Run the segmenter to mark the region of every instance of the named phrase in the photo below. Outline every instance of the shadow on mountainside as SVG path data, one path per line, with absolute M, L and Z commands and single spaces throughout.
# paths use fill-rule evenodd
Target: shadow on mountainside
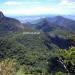
M 65 39 L 60 37 L 56 35 L 55 37 L 50 36 L 47 32 L 46 35 L 46 37 L 49 39 L 45 39 L 45 42 L 44 42 L 46 46 L 50 49 L 53 48 L 49 45 L 52 43 L 59 47 L 61 49 L 68 49 L 71 45 L 71 44 L 68 39 Z

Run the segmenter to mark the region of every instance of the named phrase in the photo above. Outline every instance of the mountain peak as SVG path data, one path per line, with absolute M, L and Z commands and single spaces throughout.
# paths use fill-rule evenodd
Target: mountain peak
M 59 19 L 63 19 L 65 18 L 61 16 L 57 16 L 55 18 Z
M 0 11 L 0 19 L 5 17 L 4 16 L 4 15 L 2 11 Z

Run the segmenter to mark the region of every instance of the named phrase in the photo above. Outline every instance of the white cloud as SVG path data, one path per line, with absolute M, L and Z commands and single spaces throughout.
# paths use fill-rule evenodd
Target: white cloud
M 70 3 L 66 0 L 63 0 L 58 4 L 62 5 L 66 5 Z
M 66 11 L 68 15 L 68 11 L 64 8 L 58 7 L 44 6 L 42 7 L 33 7 L 28 9 L 24 9 L 20 8 L 12 10 L 13 9 L 4 10 L 2 11 L 6 14 L 11 15 L 13 14 L 14 15 L 34 15 L 47 14 L 63 14 L 61 13 L 65 14 Z
M 50 13 L 51 11 L 55 12 L 54 8 L 53 8 L 49 6 L 45 7 L 34 7 L 27 9 L 17 8 L 19 9 L 14 9 L 15 12 L 12 12 L 14 11 L 10 9 L 6 10 L 4 10 L 2 11 L 6 14 L 15 14 L 20 15 L 18 14 L 27 15 L 34 15 L 41 14 Z
M 74 6 L 75 8 L 75 1 L 67 0 L 63 0 L 58 4 L 60 5 L 67 6 L 71 6 L 69 7 Z
M 20 5 L 31 4 L 37 4 L 41 3 L 37 1 L 33 2 L 24 2 L 12 1 L 8 1 L 4 3 L 4 5 L 8 5 L 11 6 L 16 5 Z
M 75 9 L 75 2 L 72 1 L 69 1 L 69 0 L 61 0 L 61 2 L 58 4 L 54 6 L 54 5 L 52 6 L 52 5 L 41 5 L 39 4 L 39 6 L 35 6 L 35 7 L 33 7 L 33 4 L 35 4 L 35 5 L 37 4 L 38 5 L 39 2 L 38 2 L 38 0 L 36 0 L 36 1 L 31 3 L 31 2 L 16 2 L 16 1 L 9 1 L 9 2 L 5 2 L 4 5 L 7 6 L 7 5 L 11 7 L 14 7 L 11 10 L 9 7 L 8 9 L 2 10 L 4 13 L 8 15 L 12 15 L 13 14 L 13 15 L 40 15 L 40 14 L 60 14 L 61 16 L 62 14 L 74 14 L 75 13 L 75 10 L 74 9 Z M 16 7 L 16 6 L 23 6 L 24 8 L 21 7 L 19 8 L 19 7 Z M 25 6 L 30 6 L 27 8 Z M 26 4 L 28 4 L 26 5 Z M 15 5 L 17 5 L 15 6 Z
M 24 4 L 22 2 L 10 1 L 3 3 L 6 5 L 19 5 Z

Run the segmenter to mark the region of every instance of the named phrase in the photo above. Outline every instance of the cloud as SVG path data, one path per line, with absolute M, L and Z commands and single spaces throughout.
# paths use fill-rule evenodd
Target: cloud
M 34 15 L 47 14 L 56 14 L 60 15 L 67 14 L 65 15 L 71 14 L 75 14 L 75 1 L 71 0 L 61 0 L 61 2 L 55 5 L 49 5 L 51 4 L 46 5 L 42 5 L 38 0 L 30 2 L 21 2 L 17 1 L 19 2 L 15 1 L 12 1 L 4 2 L 5 8 L 5 10 L 2 10 L 5 14 L 10 15 Z M 32 5 L 37 5 L 35 6 Z M 7 10 L 6 8 L 7 6 Z M 10 6 L 10 7 L 9 8 L 9 6 Z M 22 7 L 23 7 L 23 8 L 22 9 Z M 12 9 L 11 10 L 11 8 L 12 8 Z
M 8 2 L 4 2 L 4 5 L 12 6 L 15 5 L 23 5 L 27 4 L 25 5 L 30 4 L 40 4 L 40 2 L 36 1 L 32 2 L 34 1 L 30 2 L 25 2 L 13 1 L 6 1 Z
M 74 11 L 75 7 L 75 1 L 71 0 L 62 0 L 58 5 L 59 7 L 64 8 L 69 11 L 68 9 L 70 9 Z
M 61 8 L 61 7 L 52 7 L 52 6 L 41 6 L 41 7 L 33 7 L 28 9 L 22 9 L 22 8 L 18 8 L 18 9 L 8 9 L 8 10 L 3 10 L 3 11 L 5 14 L 12 15 L 13 14 L 13 15 L 41 15 L 41 14 L 43 15 L 43 14 L 56 14 L 57 15 L 57 14 L 60 14 L 61 15 L 61 14 L 65 14 L 66 13 L 68 14 L 68 10 L 65 9 L 65 8 Z M 15 10 L 13 11 L 13 10 Z M 14 11 L 16 11 L 14 12 Z
M 9 1 L 4 3 L 6 5 L 22 5 L 24 3 L 20 2 L 13 1 Z
M 59 4 L 59 5 L 70 6 L 75 6 L 75 1 L 71 0 L 62 0 Z
M 19 14 L 26 15 L 32 15 L 43 14 L 50 13 L 52 10 L 54 12 L 55 11 L 52 7 L 48 6 L 46 7 L 34 7 L 26 9 L 18 8 L 19 9 L 14 9 L 15 12 L 12 12 L 14 11 L 10 9 L 6 10 L 4 10 L 2 11 L 6 14 L 12 14 L 16 15 L 14 14 L 21 15 Z
M 75 2 L 75 0 L 66 0 L 70 2 Z

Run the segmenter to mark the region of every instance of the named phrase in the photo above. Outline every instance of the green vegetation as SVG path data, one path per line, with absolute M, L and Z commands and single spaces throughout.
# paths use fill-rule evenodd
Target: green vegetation
M 74 47 L 67 49 L 60 49 L 59 47 L 52 43 L 48 43 L 49 45 L 47 48 L 47 44 L 46 46 L 44 42 L 47 41 L 51 42 L 49 38 L 44 35 L 46 34 L 42 33 L 41 35 L 25 35 L 21 33 L 17 33 L 12 35 L 11 35 L 7 37 L 1 38 L 0 39 L 0 66 L 2 66 L 2 67 L 0 67 L 2 75 L 54 75 L 52 74 L 59 75 L 66 75 L 75 73 L 75 47 Z M 63 64 L 63 66 L 60 62 L 61 60 Z M 65 70 L 64 66 L 65 64 L 66 68 Z M 52 47 L 52 49 L 49 47 L 50 46 Z M 57 60 L 59 61 L 58 63 Z M 4 67 L 4 69 L 2 68 L 3 67 Z M 56 69 L 53 69 L 54 68 Z
M 15 60 L 11 59 L 6 59 L 0 62 L 0 75 L 15 75 L 16 73 L 16 64 Z
M 50 22 L 50 19 L 42 19 L 38 21 L 33 24 L 28 23 L 24 24 L 20 23 L 18 20 L 6 17 L 5 17 L 1 11 L 0 15 L 1 13 L 3 16 L 4 17 L 0 17 L 0 75 L 74 75 L 75 73 L 75 36 L 73 36 L 72 37 L 73 33 L 70 29 L 74 29 L 72 30 L 73 32 L 75 28 L 75 22 L 61 17 L 57 17 L 57 19 L 54 23 Z M 23 34 L 26 32 L 40 32 L 40 34 Z M 68 38 L 67 35 L 70 34 L 71 36 L 68 40 Z M 68 29 L 64 28 L 65 26 L 66 25 L 70 24 L 69 26 L 66 26 L 67 28 Z M 65 25 L 62 28 L 60 24 Z M 64 24 L 63 22 L 64 20 Z M 57 24 L 55 24 L 56 22 Z M 31 27 L 32 25 L 32 29 Z

